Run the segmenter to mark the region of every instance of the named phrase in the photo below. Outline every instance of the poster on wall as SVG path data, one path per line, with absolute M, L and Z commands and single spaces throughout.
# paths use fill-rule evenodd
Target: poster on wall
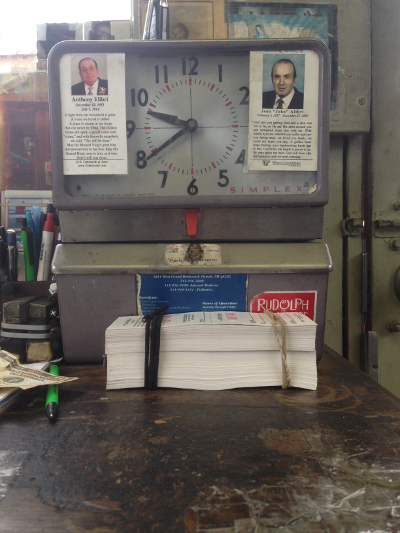
M 337 28 L 338 6 L 334 4 L 303 4 L 287 3 L 281 4 L 264 2 L 250 5 L 248 3 L 234 0 L 227 0 L 228 39 L 246 39 L 311 38 L 318 39 L 328 46 L 331 53 L 331 110 L 336 110 L 338 82 L 338 32 Z
M 127 174 L 127 154 L 125 88 L 125 54 L 66 54 L 61 58 L 60 69 L 63 157 L 64 175 L 103 174 Z
M 301 51 L 269 52 L 256 51 L 250 52 L 250 95 L 249 116 L 248 171 L 276 170 L 295 171 L 316 171 L 318 146 L 319 60 L 317 53 L 310 50 L 299 50 Z

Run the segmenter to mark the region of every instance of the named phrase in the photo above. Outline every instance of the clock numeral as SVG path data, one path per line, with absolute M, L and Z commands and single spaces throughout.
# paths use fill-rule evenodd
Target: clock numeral
M 147 165 L 146 154 L 143 150 L 139 150 L 137 153 L 137 167 L 140 169 L 144 169 Z
M 222 64 L 219 64 L 218 67 L 219 78 L 219 82 L 222 82 Z
M 244 164 L 245 160 L 245 153 L 246 153 L 245 149 L 243 149 L 240 154 L 236 161 L 235 160 L 235 164 Z
M 164 82 L 167 83 L 168 83 L 168 70 L 167 65 L 165 65 L 162 67 L 164 71 Z M 155 67 L 155 81 L 158 85 L 159 81 L 159 67 L 157 64 Z
M 129 139 L 132 135 L 134 132 L 136 128 L 135 122 L 131 120 L 127 120 L 126 123 L 127 138 Z
M 223 181 L 222 182 L 218 182 L 218 185 L 221 187 L 226 187 L 229 183 L 229 179 L 226 175 L 227 170 L 220 170 L 219 173 L 219 179 Z
M 137 101 L 140 106 L 144 107 L 147 105 L 148 101 L 148 94 L 146 90 L 147 89 L 142 88 L 138 91 L 137 96 Z M 131 104 L 134 108 L 136 104 L 136 94 L 135 89 L 131 89 Z
M 197 68 L 199 62 L 197 58 L 194 56 L 192 56 L 188 58 L 190 71 L 189 69 L 188 75 L 198 75 Z M 187 74 L 186 58 L 182 58 L 182 74 L 185 75 Z M 193 65 L 192 67 L 192 63 L 193 61 Z
M 198 73 L 196 70 L 196 69 L 198 65 L 198 59 L 194 56 L 193 56 L 189 58 L 189 64 L 191 67 L 190 71 L 189 71 L 188 75 L 198 75 Z M 192 68 L 191 63 L 193 61 L 193 66 Z
M 161 188 L 165 188 L 165 186 L 168 174 L 168 171 L 158 171 L 158 174 L 163 176 L 162 182 L 161 184 Z
M 189 185 L 187 189 L 187 191 L 189 195 L 193 196 L 197 194 L 199 190 L 197 186 L 195 185 L 196 179 L 197 178 L 193 178 Z
M 245 86 L 243 86 L 238 90 L 241 91 L 245 91 L 245 94 L 243 98 L 240 103 L 240 105 L 249 105 L 249 88 Z

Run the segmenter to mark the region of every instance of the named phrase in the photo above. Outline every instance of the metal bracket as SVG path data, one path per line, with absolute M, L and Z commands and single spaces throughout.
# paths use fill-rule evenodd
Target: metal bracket
M 347 218 L 344 220 L 342 220 L 341 225 L 342 232 L 344 236 L 358 236 L 361 234 L 363 226 L 364 226 L 364 221 L 360 218 Z
M 373 223 L 374 225 L 374 236 L 380 238 L 388 239 L 389 238 L 393 238 L 398 240 L 400 233 L 400 219 L 395 220 L 389 219 L 375 219 Z M 390 247 L 394 250 L 399 250 L 396 243 L 392 246 L 391 244 Z
M 369 375 L 373 379 L 378 382 L 378 336 L 377 332 L 373 331 L 369 331 L 361 335 L 362 339 L 364 358 L 364 369 L 365 373 Z
M 378 219 L 374 221 L 375 226 L 378 228 L 400 228 L 400 220 L 384 220 Z

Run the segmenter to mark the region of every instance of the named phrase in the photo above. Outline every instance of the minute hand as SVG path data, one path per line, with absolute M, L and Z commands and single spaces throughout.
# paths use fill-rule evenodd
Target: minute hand
M 171 144 L 187 132 L 189 131 L 189 126 L 186 124 L 184 128 L 175 134 L 168 140 L 161 145 L 150 154 L 146 159 L 148 160 L 157 155 L 158 153 Z

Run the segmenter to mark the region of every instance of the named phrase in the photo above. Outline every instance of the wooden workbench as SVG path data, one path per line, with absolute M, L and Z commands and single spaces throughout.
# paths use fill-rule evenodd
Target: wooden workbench
M 55 425 L 49 425 L 44 412 L 45 388 L 26 390 L 0 420 L 0 533 L 64 533 L 181 532 L 192 533 L 337 532 L 398 531 L 400 524 L 400 401 L 333 352 L 327 350 L 319 366 L 318 391 L 267 389 L 244 389 L 220 392 L 206 392 L 166 389 L 150 392 L 142 390 L 105 391 L 106 369 L 99 366 L 63 367 L 62 374 L 79 376 L 79 380 L 61 386 L 59 418 Z

